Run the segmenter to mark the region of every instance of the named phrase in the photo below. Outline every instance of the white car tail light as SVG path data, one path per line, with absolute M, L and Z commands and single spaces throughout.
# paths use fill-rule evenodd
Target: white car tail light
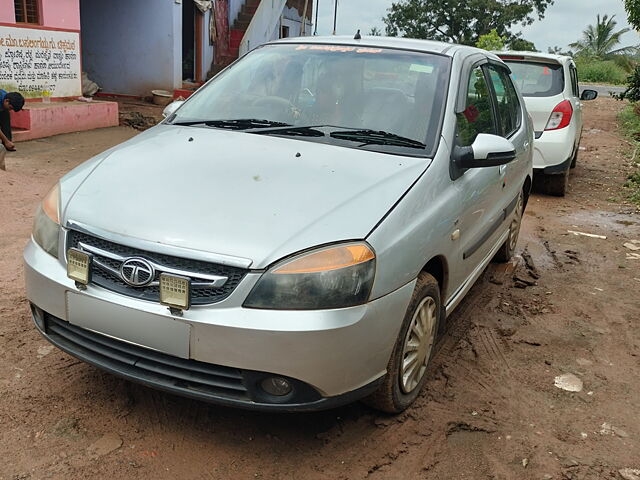
M 557 105 L 552 112 L 545 128 L 545 131 L 562 129 L 566 127 L 570 124 L 573 112 L 573 109 L 570 101 L 566 100 Z

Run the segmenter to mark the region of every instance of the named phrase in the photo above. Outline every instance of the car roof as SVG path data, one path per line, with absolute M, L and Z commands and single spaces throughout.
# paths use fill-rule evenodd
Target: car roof
M 494 51 L 493 53 L 500 57 L 505 56 L 512 56 L 523 57 L 522 60 L 543 61 L 549 61 L 560 64 L 564 64 L 572 61 L 571 57 L 563 55 L 559 55 L 547 53 L 524 51 Z M 519 59 L 508 59 L 511 60 L 521 60 Z
M 468 46 L 436 41 L 406 38 L 375 36 L 362 36 L 361 40 L 357 40 L 352 36 L 311 36 L 307 37 L 303 37 L 287 38 L 268 43 L 271 44 L 296 43 L 342 45 L 360 47 L 366 47 L 399 49 L 403 49 L 428 53 L 433 53 L 453 57 L 456 53 L 460 53 L 464 55 L 470 55 L 480 53 L 492 58 L 499 59 L 492 52 Z

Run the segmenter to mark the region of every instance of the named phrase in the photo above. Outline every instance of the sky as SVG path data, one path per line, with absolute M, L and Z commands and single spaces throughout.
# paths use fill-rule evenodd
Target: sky
M 548 8 L 543 19 L 527 27 L 518 26 L 513 28 L 514 32 L 521 31 L 527 40 L 534 42 L 538 50 L 546 52 L 548 47 L 559 46 L 564 48 L 581 37 L 582 32 L 588 24 L 596 24 L 596 14 L 616 15 L 617 29 L 629 26 L 624 9 L 623 0 L 555 0 L 555 4 Z M 393 1 L 389 0 L 338 0 L 337 34 L 352 35 L 359 29 L 367 34 L 374 25 L 384 31 L 384 24 L 382 20 Z M 319 1 L 318 18 L 318 35 L 328 35 L 332 34 L 333 24 L 334 0 L 314 0 L 314 8 Z M 623 35 L 621 46 L 635 45 L 640 44 L 640 37 L 637 32 L 633 31 Z

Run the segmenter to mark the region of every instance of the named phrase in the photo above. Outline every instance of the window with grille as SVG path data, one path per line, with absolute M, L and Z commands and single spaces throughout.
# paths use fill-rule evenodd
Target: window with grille
M 39 7 L 39 0 L 14 0 L 15 8 L 15 15 L 17 24 L 18 23 L 40 24 Z

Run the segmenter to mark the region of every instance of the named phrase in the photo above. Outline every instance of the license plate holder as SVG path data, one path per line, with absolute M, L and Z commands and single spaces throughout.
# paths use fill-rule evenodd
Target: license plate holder
M 156 350 L 182 358 L 189 359 L 190 325 L 167 316 L 159 315 L 102 300 L 85 294 L 67 291 L 67 319 L 71 324 L 127 342 Z

